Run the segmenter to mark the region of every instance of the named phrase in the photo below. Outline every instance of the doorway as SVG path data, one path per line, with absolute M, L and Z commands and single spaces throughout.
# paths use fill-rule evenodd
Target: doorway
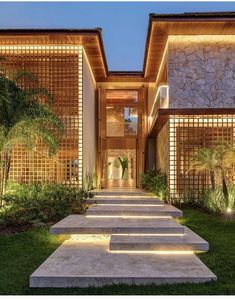
M 132 149 L 108 149 L 107 152 L 107 187 L 110 188 L 116 188 L 120 187 L 131 188 L 135 188 L 136 186 L 136 150 Z

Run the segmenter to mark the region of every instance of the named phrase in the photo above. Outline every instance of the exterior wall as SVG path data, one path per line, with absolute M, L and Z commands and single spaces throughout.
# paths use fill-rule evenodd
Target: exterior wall
M 170 139 L 170 165 L 169 184 L 172 197 L 189 197 L 193 194 L 196 198 L 204 188 L 210 185 L 209 174 L 205 172 L 188 171 L 192 157 L 197 153 L 198 149 L 205 147 L 212 147 L 219 141 L 225 141 L 230 143 L 235 147 L 235 115 L 191 115 L 189 116 L 185 115 L 183 116 L 171 116 L 169 121 Z M 227 174 L 231 182 L 235 181 L 235 174 L 233 171 L 231 174 Z
M 170 108 L 218 108 L 235 107 L 235 46 L 234 37 L 228 36 L 177 36 L 169 38 L 168 61 L 168 78 L 170 102 Z
M 47 150 L 43 144 L 39 143 L 36 148 L 36 152 L 28 152 L 20 145 L 15 148 L 13 155 L 10 177 L 10 179 L 18 182 L 27 183 L 44 181 L 45 182 L 54 182 L 66 184 L 73 184 L 82 185 L 82 149 L 80 150 L 82 142 L 81 130 L 82 126 L 81 122 L 82 106 L 81 100 L 82 90 L 81 84 L 82 78 L 81 62 L 82 58 L 82 47 L 78 46 L 72 46 L 68 47 L 64 46 L 52 45 L 48 46 L 43 44 L 28 46 L 15 45 L 5 46 L 4 41 L 1 41 L 0 50 L 0 54 L 8 59 L 5 62 L 7 70 L 12 71 L 25 69 L 33 73 L 37 76 L 40 85 L 45 87 L 53 95 L 54 101 L 51 107 L 61 119 L 64 125 L 64 134 L 60 141 L 60 149 L 58 153 L 51 158 L 48 157 Z M 29 86 L 31 83 L 26 80 L 21 81 L 22 86 Z
M 95 172 L 96 162 L 96 138 L 97 140 L 96 133 L 97 132 L 96 125 L 96 100 L 95 96 L 96 84 L 95 82 L 89 66 L 89 63 L 85 55 L 83 55 L 83 178 L 87 174 L 92 174 Z
M 156 139 L 156 168 L 159 169 L 167 175 L 167 178 L 169 178 L 169 163 L 170 165 L 169 158 L 170 160 L 169 153 L 169 122 L 167 122 L 162 129 L 158 135 Z

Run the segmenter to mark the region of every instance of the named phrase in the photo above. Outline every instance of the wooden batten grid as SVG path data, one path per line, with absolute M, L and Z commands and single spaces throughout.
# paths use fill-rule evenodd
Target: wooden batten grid
M 54 182 L 66 184 L 74 184 L 82 186 L 82 149 L 83 145 L 82 141 L 83 135 L 82 122 L 83 106 L 82 101 L 83 97 L 82 84 L 82 61 L 83 59 L 82 46 L 76 45 L 44 45 L 38 44 L 32 45 L 22 44 L 8 45 L 0 44 L 0 53 L 7 58 L 5 63 L 6 69 L 10 72 L 23 69 L 30 71 L 36 75 L 40 85 L 46 88 L 54 96 L 54 101 L 52 107 L 55 112 L 61 119 L 64 125 L 65 132 L 60 142 L 60 149 L 56 156 L 49 158 L 45 146 L 39 142 L 34 152 L 28 152 L 22 146 L 17 146 L 14 151 L 10 179 L 23 183 L 40 182 Z M 26 80 L 22 80 L 21 85 L 27 87 L 33 84 Z

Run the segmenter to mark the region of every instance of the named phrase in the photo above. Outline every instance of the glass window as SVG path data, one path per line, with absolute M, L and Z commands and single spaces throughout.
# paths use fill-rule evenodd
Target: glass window
M 137 135 L 138 113 L 137 105 L 138 99 L 138 91 L 124 91 L 108 90 L 106 93 L 106 135 L 112 137 L 119 136 L 133 136 Z

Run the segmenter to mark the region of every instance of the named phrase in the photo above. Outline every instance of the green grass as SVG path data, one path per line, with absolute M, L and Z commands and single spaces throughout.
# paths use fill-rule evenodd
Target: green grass
M 119 285 L 100 288 L 68 289 L 29 289 L 28 284 L 30 274 L 60 245 L 63 240 L 55 236 L 51 236 L 46 229 L 34 229 L 27 232 L 12 235 L 0 236 L 0 294 L 31 294 L 35 295 L 50 294 L 113 294 L 117 294 L 121 295 L 126 294 L 144 294 L 148 295 L 161 294 L 183 294 L 187 295 L 196 294 L 201 294 L 205 295 L 214 294 L 235 294 L 235 220 L 231 221 L 190 209 L 185 209 L 184 212 L 185 217 L 182 219 L 182 223 L 188 226 L 204 238 L 210 243 L 210 252 L 198 255 L 202 260 L 218 277 L 218 282 L 198 284 L 163 285 L 161 286 L 152 285 L 144 286 L 133 286 Z

